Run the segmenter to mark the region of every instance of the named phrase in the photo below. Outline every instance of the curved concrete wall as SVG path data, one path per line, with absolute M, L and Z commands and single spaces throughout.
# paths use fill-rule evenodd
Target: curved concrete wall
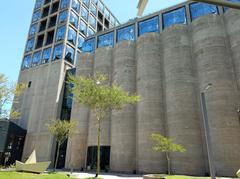
M 159 34 L 155 33 L 150 33 L 142 36 L 138 38 L 137 43 L 136 51 L 137 67 L 137 93 L 141 96 L 141 100 L 138 104 L 137 113 L 137 170 L 143 172 L 166 172 L 166 162 L 165 158 L 162 153 L 157 152 L 153 152 L 152 148 L 154 143 L 151 139 L 151 134 L 155 132 L 165 134 L 164 127 L 164 120 L 163 97 L 163 89 L 162 84 L 163 80 L 162 75 L 162 62 L 163 60 L 160 52 L 161 48 Z
M 197 83 L 197 79 L 195 75 L 191 55 L 191 40 L 189 35 L 187 26 L 183 25 L 176 25 L 164 31 L 161 36 L 163 45 L 164 65 L 166 92 L 166 114 L 167 136 L 175 140 L 176 143 L 183 145 L 186 149 L 186 153 L 171 153 L 171 168 L 173 173 L 180 174 L 193 174 L 203 175 L 205 171 L 204 166 L 202 142 L 199 107 L 197 98 L 198 94 L 196 90 Z
M 111 163 L 110 168 L 114 171 L 126 171 L 131 172 L 136 169 L 136 144 L 135 146 L 136 138 L 136 107 L 133 105 L 127 105 L 120 111 L 112 111 L 111 122 Z M 116 45 L 113 55 L 114 62 L 113 65 L 113 83 L 119 85 L 122 89 L 127 91 L 131 94 L 136 93 L 136 71 L 135 48 L 135 43 L 130 41 L 125 41 Z
M 206 99 L 209 121 L 211 141 L 211 144 L 213 152 L 213 158 L 216 171 L 219 176 L 227 175 L 232 176 L 240 165 L 240 154 L 236 149 L 240 149 L 240 137 L 239 118 L 237 111 L 238 104 L 237 103 L 238 97 L 233 72 L 233 67 L 231 62 L 231 58 L 226 47 L 226 35 L 224 30 L 223 21 L 220 16 L 212 15 L 208 15 L 195 20 L 192 24 L 193 53 L 194 55 L 198 70 L 199 84 L 199 89 L 202 91 L 208 83 L 213 83 L 213 87 L 206 92 Z
M 103 47 L 105 48 L 100 48 L 96 50 L 94 58 L 94 73 L 98 72 L 107 76 L 108 76 L 109 80 L 109 84 L 111 83 L 112 65 L 112 48 L 108 47 Z M 97 127 L 96 118 L 94 112 L 91 111 L 90 117 L 89 120 L 89 124 L 88 135 L 89 133 L 88 140 L 88 146 L 97 146 Z M 110 127 L 111 119 L 110 114 L 102 121 L 101 128 L 101 145 L 104 146 L 110 146 Z
M 77 122 L 77 126 L 76 131 L 75 131 L 73 136 L 68 140 L 67 152 L 66 157 L 66 168 L 69 168 L 73 167 L 74 169 L 85 168 L 85 164 L 87 155 L 87 148 L 88 130 L 88 126 L 90 111 L 88 108 L 78 104 L 77 102 L 73 102 L 73 106 L 71 116 L 71 120 L 76 120 Z M 87 76 L 91 76 L 93 72 L 93 68 L 94 56 L 93 54 L 81 54 L 77 62 L 77 66 L 76 75 Z

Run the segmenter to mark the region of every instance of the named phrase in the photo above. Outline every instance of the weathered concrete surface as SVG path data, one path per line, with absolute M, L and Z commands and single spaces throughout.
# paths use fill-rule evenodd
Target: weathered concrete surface
M 217 174 L 220 176 L 231 176 L 236 172 L 240 165 L 240 154 L 238 150 L 240 147 L 240 138 L 239 117 L 237 112 L 238 104 L 238 92 L 236 86 L 236 82 L 233 73 L 233 67 L 231 59 L 226 47 L 226 35 L 224 29 L 223 22 L 220 16 L 212 15 L 208 15 L 194 21 L 191 25 L 192 29 L 193 51 L 194 59 L 197 64 L 199 83 L 199 89 L 202 91 L 208 83 L 212 83 L 213 87 L 206 92 L 206 99 L 209 121 L 211 141 L 211 144 L 213 152 L 213 159 Z
M 193 66 L 191 52 L 191 40 L 188 31 L 188 27 L 184 25 L 177 25 L 164 31 L 161 36 L 162 37 L 163 51 L 164 61 L 165 83 L 166 111 L 166 124 L 167 136 L 175 140 L 176 143 L 183 145 L 186 149 L 186 153 L 171 153 L 171 169 L 174 174 L 204 175 L 204 166 L 202 142 L 199 107 L 197 97 L 198 99 L 198 94 L 196 90 L 197 80 Z
M 166 162 L 164 157 L 162 153 L 153 152 L 152 148 L 154 143 L 151 139 L 151 133 L 158 133 L 165 134 L 164 125 L 165 125 L 164 118 L 164 114 L 163 87 L 163 78 L 162 73 L 163 65 L 162 67 L 163 60 L 161 54 L 161 48 L 159 34 L 155 33 L 150 33 L 138 38 L 137 43 L 136 49 L 137 69 L 137 94 L 140 95 L 141 99 L 137 107 L 137 139 L 136 143 L 137 147 L 136 149 L 137 155 L 137 170 L 143 172 L 166 172 Z
M 111 122 L 111 158 L 111 163 L 110 161 L 111 170 L 116 171 L 125 171 L 131 172 L 136 169 L 136 144 L 135 146 L 136 138 L 136 109 L 135 105 L 126 105 L 122 110 L 118 111 L 112 111 Z M 123 89 L 132 94 L 136 92 L 136 71 L 135 48 L 135 42 L 125 41 L 116 45 L 113 55 L 114 62 L 113 65 L 113 75 L 112 73 L 113 83 L 119 85 Z

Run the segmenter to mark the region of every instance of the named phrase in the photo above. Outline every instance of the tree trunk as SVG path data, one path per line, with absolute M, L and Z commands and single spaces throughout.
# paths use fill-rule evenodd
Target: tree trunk
M 61 145 L 60 142 L 57 142 L 57 153 L 55 162 L 54 167 L 54 173 L 56 170 L 59 156 L 60 146 Z
M 98 177 L 100 169 L 100 141 L 101 127 L 100 122 L 101 124 L 99 117 L 98 119 L 98 142 L 97 157 L 97 164 L 96 177 Z
M 168 175 L 171 175 L 171 171 L 170 158 L 168 152 L 166 152 L 166 156 L 168 165 Z

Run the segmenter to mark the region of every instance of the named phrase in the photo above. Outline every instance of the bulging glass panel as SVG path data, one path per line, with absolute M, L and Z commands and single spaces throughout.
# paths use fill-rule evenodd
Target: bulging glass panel
M 104 7 L 103 3 L 99 1 L 98 4 L 99 10 L 104 13 Z
M 87 24 L 83 21 L 81 19 L 80 26 L 80 31 L 82 34 L 87 35 Z
M 93 15 L 94 13 L 95 17 L 97 15 L 97 11 L 96 6 L 91 3 L 90 9 L 90 13 L 91 11 Z
M 89 4 L 89 0 L 82 0 L 82 1 L 88 8 Z
M 70 0 L 61 0 L 60 8 L 63 9 L 69 7 Z
M 81 51 L 84 41 L 84 37 L 80 35 L 79 34 L 78 41 L 78 47 Z
M 37 28 L 38 24 L 33 24 L 30 28 L 29 32 L 29 36 L 35 35 L 37 31 Z
M 125 40 L 129 40 L 134 41 L 135 39 L 135 25 L 130 25 L 132 26 L 125 27 L 121 29 L 117 30 L 117 41 L 120 42 Z
M 96 18 L 91 15 L 90 14 L 89 22 L 91 26 L 95 29 L 96 27 Z
M 186 12 L 185 7 L 183 7 L 178 9 L 177 9 L 163 14 L 163 28 L 165 29 L 172 25 L 177 24 L 185 24 L 187 23 Z
M 34 67 L 39 65 L 41 60 L 41 51 L 37 51 L 39 52 L 35 52 L 33 55 L 32 60 L 32 66 Z
M 64 11 L 60 13 L 59 16 L 59 21 L 58 19 L 60 25 L 61 22 L 62 23 L 66 22 L 67 20 L 68 15 L 68 11 Z
M 59 60 L 57 59 L 62 59 L 63 49 L 63 44 L 58 44 L 60 45 L 56 45 L 54 49 L 52 61 Z
M 86 8 L 82 7 L 81 12 L 81 14 L 82 18 L 86 20 L 87 22 L 88 20 L 88 10 Z
M 114 41 L 114 33 L 113 32 L 99 36 L 98 37 L 98 47 L 110 46 L 113 47 Z
M 26 52 L 28 52 L 32 50 L 33 50 L 34 44 L 34 38 L 32 38 L 28 40 L 27 43 L 26 48 Z
M 71 12 L 70 18 L 70 22 L 74 27 L 78 28 L 78 17 L 75 13 Z
M 77 0 L 72 0 L 72 8 L 79 13 L 80 9 L 80 2 Z
M 67 39 L 71 44 L 76 45 L 76 38 L 77 34 L 75 30 L 73 28 L 69 27 L 68 32 L 68 38 Z
M 90 52 L 91 53 L 95 51 L 95 39 L 94 38 L 92 39 L 86 40 L 83 44 L 82 48 L 82 52 Z
M 28 55 L 24 57 L 22 66 L 22 70 L 27 69 L 29 69 L 31 66 L 31 55 Z
M 56 41 L 60 41 L 64 39 L 65 36 L 66 26 L 62 26 L 57 29 L 56 37 Z
M 154 17 L 150 19 L 140 22 L 139 23 L 138 27 L 139 29 L 139 36 L 140 36 L 146 33 L 155 32 L 159 32 L 159 19 L 157 15 L 156 17 Z
M 217 6 L 215 5 L 204 3 L 196 2 L 198 3 L 194 3 L 190 4 L 190 8 L 191 16 L 192 20 L 194 20 L 201 16 L 208 14 L 218 14 Z
M 41 17 L 41 11 L 39 10 L 35 12 L 34 12 L 32 20 L 32 22 L 34 22 L 38 21 Z
M 95 32 L 90 28 L 88 28 L 88 36 L 87 34 L 88 37 L 94 35 Z
M 75 52 L 74 48 L 70 47 L 72 46 L 67 45 L 65 55 L 65 60 L 73 64 L 74 64 L 74 60 Z
M 50 61 L 51 53 L 52 48 L 48 48 L 43 50 L 42 59 L 42 64 L 48 63 Z
M 36 0 L 35 6 L 35 10 L 36 9 L 40 8 L 43 4 L 43 0 Z

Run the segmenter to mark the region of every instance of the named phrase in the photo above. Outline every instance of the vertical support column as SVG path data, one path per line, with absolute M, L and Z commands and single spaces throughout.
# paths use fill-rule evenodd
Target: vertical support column
M 166 100 L 167 136 L 173 139 L 177 143 L 182 145 L 187 149 L 186 153 L 171 153 L 171 169 L 174 174 L 204 175 L 204 167 L 203 156 L 202 141 L 200 119 L 200 107 L 198 104 L 198 94 L 196 90 L 197 82 L 194 72 L 191 54 L 191 43 L 187 26 L 183 25 L 175 25 L 165 30 L 162 34 L 164 61 L 164 67 L 166 86 Z
M 120 171 L 131 172 L 136 169 L 136 109 L 135 105 L 127 105 L 120 111 L 113 111 L 111 119 L 111 135 L 111 163 L 110 168 L 114 171 Z M 130 41 L 126 41 L 116 44 L 114 51 L 113 78 L 113 82 L 120 86 L 124 90 L 132 94 L 136 92 L 136 71 L 135 48 L 135 43 Z
M 138 38 L 137 43 L 136 51 L 137 67 L 137 92 L 141 99 L 137 107 L 137 170 L 140 172 L 166 172 L 166 160 L 163 154 L 152 150 L 154 143 L 151 139 L 151 133 L 158 133 L 165 134 L 164 125 L 164 112 L 163 107 L 164 103 L 163 98 L 162 69 L 163 69 L 162 65 L 161 48 L 159 34 L 157 33 L 148 33 Z

